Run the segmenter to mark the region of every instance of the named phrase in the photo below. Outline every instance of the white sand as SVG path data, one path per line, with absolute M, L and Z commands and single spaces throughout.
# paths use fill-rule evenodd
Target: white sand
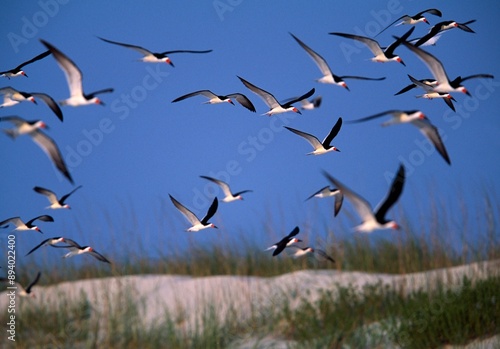
M 86 294 L 94 309 L 106 310 L 117 305 L 126 306 L 127 302 L 118 303 L 125 296 L 129 296 L 143 304 L 142 317 L 146 325 L 161 320 L 165 313 L 182 315 L 179 325 L 183 327 L 192 325 L 199 314 L 210 305 L 216 306 L 217 314 L 224 316 L 231 308 L 236 309 L 239 317 L 244 319 L 257 310 L 264 309 L 270 305 L 280 307 L 286 300 L 294 307 L 304 298 L 315 300 L 323 289 L 335 292 L 337 285 L 342 287 L 353 286 L 360 290 L 363 286 L 381 283 L 405 292 L 412 292 L 419 289 L 432 289 L 440 282 L 447 287 L 453 287 L 459 284 L 464 276 L 474 280 L 480 280 L 492 275 L 500 275 L 500 260 L 426 272 L 404 275 L 373 274 L 357 272 L 340 272 L 328 270 L 301 271 L 270 278 L 225 276 L 195 277 L 164 275 L 139 275 L 65 282 L 50 286 L 34 286 L 33 291 L 38 297 L 34 299 L 22 299 L 17 302 L 30 302 L 32 307 L 37 304 L 56 304 L 59 300 L 80 299 L 82 293 Z M 8 296 L 0 296 L 0 309 L 7 309 Z

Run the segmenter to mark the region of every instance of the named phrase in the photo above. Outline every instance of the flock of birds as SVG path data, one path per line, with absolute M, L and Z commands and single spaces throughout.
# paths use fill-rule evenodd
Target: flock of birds
M 489 74 L 479 74 L 450 80 L 441 61 L 420 47 L 434 44 L 445 32 L 456 28 L 469 33 L 475 33 L 469 26 L 474 20 L 463 23 L 449 20 L 437 23 L 421 38 L 409 39 L 417 23 L 429 23 L 424 14 L 441 17 L 442 13 L 436 9 L 427 9 L 412 16 L 408 15 L 402 16 L 385 28 L 380 33 L 395 25 L 413 25 L 402 37 L 394 37 L 394 42 L 384 48 L 373 38 L 346 33 L 334 32 L 328 34 L 361 42 L 371 50 L 374 62 L 396 62 L 406 65 L 396 51 L 401 45 L 411 50 L 427 67 L 434 78 L 417 79 L 408 74 L 411 83 L 395 94 L 401 94 L 418 87 L 424 90 L 423 98 L 441 98 L 454 110 L 452 93 L 470 94 L 462 83 L 471 78 L 494 78 Z M 58 103 L 46 93 L 20 91 L 10 86 L 1 88 L 4 99 L 0 107 L 10 107 L 25 101 L 36 103 L 40 98 L 62 122 L 63 116 L 60 106 L 70 106 L 77 107 L 94 104 L 105 105 L 97 95 L 114 92 L 111 87 L 90 93 L 84 93 L 82 82 L 83 74 L 76 64 L 64 53 L 48 42 L 40 40 L 47 50 L 12 69 L 0 72 L 0 75 L 9 79 L 27 75 L 23 68 L 49 56 L 53 57 L 66 76 L 70 97 Z M 378 229 L 400 229 L 399 225 L 385 216 L 402 194 L 405 181 L 405 168 L 401 163 L 385 197 L 375 209 L 365 199 L 325 171 L 324 176 L 334 187 L 327 186 L 310 195 L 308 199 L 334 197 L 334 216 L 340 212 L 344 197 L 350 201 L 363 222 L 353 229 L 358 232 L 368 233 Z M 54 165 L 70 183 L 74 183 L 56 142 L 42 130 L 48 128 L 43 120 L 28 121 L 18 116 L 0 116 L 0 122 L 10 122 L 14 128 L 3 130 L 6 135 L 14 139 L 20 136 L 29 136 L 48 156 Z M 429 139 L 446 162 L 451 164 L 447 151 L 437 129 L 420 110 L 387 110 L 356 120 L 346 121 L 350 123 L 364 122 L 388 115 L 393 117 L 384 123 L 383 126 L 407 123 L 414 125 Z M 238 76 L 244 86 L 262 99 L 269 109 L 264 115 L 271 116 L 287 112 L 301 113 L 300 109 L 307 110 L 319 108 L 321 104 L 321 96 L 310 99 L 315 93 L 314 88 L 300 96 L 287 99 L 280 102 L 273 94 Z M 382 81 L 385 77 L 339 76 L 334 74 L 325 59 L 297 37 L 290 33 L 292 37 L 310 57 L 323 75 L 315 81 L 319 83 L 336 85 L 349 90 L 346 80 L 352 79 L 372 81 Z M 298 239 L 299 227 L 295 227 L 287 236 L 266 250 L 274 250 L 273 256 L 277 256 L 286 249 L 295 257 L 311 255 L 318 259 L 335 263 L 334 259 L 322 250 L 308 246 L 304 247 L 297 244 L 303 240 Z M 41 241 L 25 255 L 30 255 L 43 246 L 49 246 L 68 250 L 64 258 L 87 254 L 104 263 L 112 263 L 91 246 L 83 246 L 68 237 L 52 237 Z M 331 143 L 341 130 L 343 119 L 339 118 L 322 141 L 312 134 L 286 126 L 287 130 L 306 140 L 314 149 L 307 155 L 321 155 L 341 151 Z M 206 89 L 187 93 L 171 101 L 176 103 L 199 95 L 207 99 L 206 104 L 231 103 L 235 101 L 251 112 L 256 112 L 256 108 L 248 97 L 238 92 L 220 95 Z M 215 196 L 204 218 L 199 218 L 170 194 L 170 201 L 191 225 L 186 231 L 195 232 L 209 228 L 217 228 L 210 220 L 218 211 L 219 199 Z M 178 53 L 207 54 L 213 50 L 183 50 L 154 52 L 139 46 L 98 38 L 104 42 L 134 50 L 142 55 L 141 61 L 149 63 L 165 63 L 174 66 L 169 56 Z M 0 228 L 5 228 L 12 224 L 16 231 L 41 231 L 35 221 L 53 222 L 51 215 L 42 215 L 25 221 L 18 217 L 7 218 L 0 222 Z M 52 190 L 36 186 L 32 189 L 37 193 L 45 196 L 50 203 L 48 209 L 70 209 L 67 200 L 81 185 L 59 198 Z M 218 185 L 224 194 L 222 202 L 228 203 L 244 199 L 241 195 L 251 190 L 233 192 L 228 184 L 216 178 L 201 176 L 202 178 Z M 26 289 L 20 285 L 21 295 L 31 295 L 31 289 L 40 279 L 40 271 Z M 301 104 L 300 108 L 295 107 L 296 102 Z

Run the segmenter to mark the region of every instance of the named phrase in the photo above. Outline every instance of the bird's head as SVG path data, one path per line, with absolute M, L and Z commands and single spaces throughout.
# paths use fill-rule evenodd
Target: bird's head
M 228 97 L 227 102 L 229 103 L 233 105 L 234 105 L 234 102 L 230 99 Z
M 293 112 L 300 114 L 302 114 L 298 108 L 294 107 L 292 109 Z
M 25 72 L 21 70 L 19 73 L 24 76 L 27 77 L 29 76 L 25 73 Z
M 464 87 L 463 86 L 459 88 L 459 91 L 467 95 L 467 96 L 471 96 L 470 92 Z
M 386 224 L 388 228 L 395 230 L 399 230 L 401 229 L 399 225 L 394 221 L 391 221 Z
M 62 207 L 62 208 L 67 209 L 71 209 L 70 205 L 66 204 L 65 203 Z
M 32 96 L 31 96 L 27 98 L 28 100 L 35 104 L 37 104 L 37 103 L 34 97 Z
M 169 57 L 165 57 L 164 60 L 164 62 L 172 66 L 173 67 L 175 67 L 173 63 Z
M 332 147 L 334 151 L 339 152 L 341 151 L 336 147 Z
M 348 90 L 349 90 L 348 86 L 347 86 L 346 82 L 342 81 L 339 85 L 344 88 Z
M 396 56 L 395 55 L 394 60 L 400 63 L 404 66 L 406 66 L 406 65 L 402 59 L 398 56 Z
M 218 228 L 215 224 L 211 223 L 210 226 L 212 228 L 218 229 Z
M 97 97 L 95 97 L 91 99 L 91 103 L 97 104 L 103 106 L 105 105 L 102 100 L 101 100 Z

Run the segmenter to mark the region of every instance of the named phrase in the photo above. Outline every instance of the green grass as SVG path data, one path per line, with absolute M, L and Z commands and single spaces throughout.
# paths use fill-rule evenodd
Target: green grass
M 251 319 L 241 320 L 236 309 L 232 309 L 223 317 L 215 304 L 208 304 L 192 326 L 186 324 L 187 314 L 165 314 L 163 318 L 147 326 L 142 320 L 143 302 L 135 298 L 123 287 L 118 294 L 104 300 L 102 307 L 96 308 L 90 303 L 86 295 L 82 294 L 73 301 L 68 301 L 65 295 L 61 296 L 56 304 L 45 304 L 35 307 L 25 306 L 18 320 L 16 348 L 42 348 L 51 347 L 74 348 L 156 348 L 160 347 L 177 348 L 227 348 L 248 337 L 259 338 L 271 337 L 291 342 L 294 348 L 384 347 L 393 342 L 404 348 L 436 348 L 446 344 L 463 345 L 477 338 L 487 337 L 500 333 L 500 305 L 498 301 L 498 290 L 500 286 L 500 277 L 496 276 L 473 283 L 465 278 L 455 291 L 440 287 L 431 292 L 419 291 L 406 296 L 397 290 L 378 284 L 366 287 L 360 292 L 351 287 L 326 290 L 314 302 L 304 297 L 297 308 L 289 307 L 289 299 L 283 297 L 280 303 L 253 310 Z M 0 321 L 8 321 L 3 313 Z

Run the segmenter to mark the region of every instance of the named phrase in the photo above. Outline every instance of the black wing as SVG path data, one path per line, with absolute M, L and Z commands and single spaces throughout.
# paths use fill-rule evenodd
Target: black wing
M 218 206 L 218 201 L 217 197 L 215 197 L 205 216 L 201 221 L 201 223 L 205 225 L 207 224 L 209 219 L 216 213 Z
M 322 143 L 325 148 L 329 147 L 331 142 L 334 139 L 339 132 L 341 128 L 342 124 L 342 119 L 340 116 L 338 120 L 336 123 L 333 127 L 330 132 L 325 138 Z
M 50 240 L 54 238 L 49 238 L 42 241 L 42 242 L 30 250 L 25 256 L 27 256 L 42 246 Z
M 36 217 L 32 219 L 27 222 L 26 221 L 26 226 L 31 227 L 32 227 L 32 223 L 36 220 L 40 220 L 46 222 L 54 222 L 54 220 L 52 216 L 46 215 L 43 215 Z
M 175 53 L 208 53 L 214 51 L 212 50 L 204 50 L 200 51 L 194 50 L 176 50 L 172 51 L 169 51 L 161 52 L 160 55 L 167 55 Z
M 393 181 L 389 192 L 387 196 L 375 213 L 375 217 L 379 223 L 386 223 L 385 216 L 387 212 L 394 204 L 399 198 L 402 192 L 404 186 L 405 178 L 405 167 L 401 164 L 397 173 Z
M 28 285 L 29 286 L 25 288 L 26 293 L 28 293 L 28 295 L 31 291 L 31 288 L 39 281 L 41 274 L 40 270 L 37 274 L 36 278 Z
M 315 92 L 315 88 L 312 88 L 310 91 L 303 95 L 294 99 L 290 100 L 282 106 L 283 108 L 287 108 L 291 106 L 292 104 L 308 98 L 312 96 Z
M 77 187 L 67 194 L 61 197 L 59 201 L 60 204 L 63 205 L 66 199 L 71 195 L 77 190 L 83 186 L 81 185 Z
M 390 57 L 394 55 L 394 51 L 401 43 L 405 42 L 412 33 L 414 31 L 415 27 L 412 27 L 402 36 L 389 45 L 384 52 L 386 55 L 386 56 Z
M 34 62 L 46 57 L 51 54 L 50 50 L 48 50 L 44 52 L 29 60 L 21 64 L 14 69 L 15 70 L 19 70 L 23 67 Z

